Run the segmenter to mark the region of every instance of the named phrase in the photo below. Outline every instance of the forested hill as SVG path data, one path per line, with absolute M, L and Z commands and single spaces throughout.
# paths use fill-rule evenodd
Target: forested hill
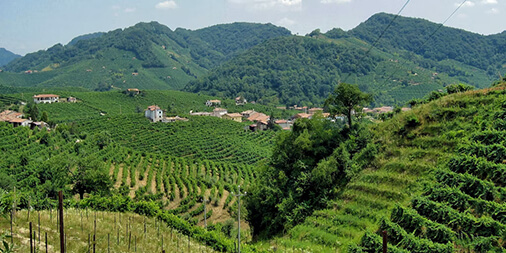
M 203 78 L 190 82 L 186 89 L 190 91 L 229 97 L 244 95 L 247 99 L 270 103 L 309 105 L 320 105 L 338 81 L 344 81 L 358 84 L 363 91 L 374 93 L 376 104 L 402 104 L 414 98 L 420 98 L 435 90 L 442 89 L 449 84 L 464 83 L 482 88 L 498 78 L 498 74 L 506 72 L 506 33 L 488 36 L 484 36 L 458 29 L 446 27 L 421 19 L 398 17 L 380 40 L 376 48 L 369 53 L 364 54 L 376 40 L 379 35 L 396 16 L 380 12 L 355 28 L 347 32 L 337 27 L 323 34 L 318 28 L 303 38 L 296 36 L 279 38 L 265 42 L 221 66 Z
M 7 64 L 13 60 L 20 57 L 22 56 L 13 53 L 3 48 L 0 48 L 0 66 L 6 65 Z
M 238 23 L 219 25 L 194 31 L 182 29 L 172 30 L 165 26 L 155 22 L 149 23 L 141 23 L 125 29 L 119 29 L 103 34 L 99 33 L 95 34 L 80 36 L 73 40 L 67 45 L 58 44 L 48 49 L 29 54 L 5 66 L 5 70 L 16 73 L 6 73 L 0 77 L 0 83 L 13 86 L 30 86 L 34 83 L 25 79 L 38 79 L 37 86 L 79 86 L 92 89 L 103 89 L 113 85 L 117 87 L 130 87 L 158 89 L 179 89 L 190 80 L 202 75 L 209 69 L 221 64 L 237 52 L 243 51 L 256 44 L 273 37 L 291 35 L 288 30 L 269 24 L 258 24 Z M 38 77 L 21 75 L 17 74 L 26 71 Z
M 304 37 L 293 36 L 270 40 L 229 61 L 205 77 L 190 83 L 185 89 L 194 92 L 205 92 L 216 96 L 231 97 L 242 95 L 250 100 L 264 103 L 285 104 L 292 105 L 310 101 L 316 104 L 322 102 L 323 98 L 327 96 L 343 73 L 357 72 L 364 76 L 375 69 L 379 58 L 375 56 L 370 56 L 359 62 L 360 58 L 364 56 L 363 50 L 320 40 Z
M 398 17 L 378 43 L 378 47 L 386 51 L 392 52 L 405 53 L 406 58 L 412 58 L 408 52 L 423 56 L 423 60 L 417 61 L 424 67 L 438 67 L 440 61 L 449 60 L 453 60 L 484 70 L 495 79 L 499 70 L 503 69 L 503 66 L 506 62 L 506 31 L 499 34 L 486 36 L 458 29 L 443 26 L 439 29 L 440 24 L 434 23 L 423 19 L 402 17 Z M 383 31 L 395 16 L 390 14 L 380 13 L 373 16 L 347 33 L 353 36 L 372 44 L 378 37 L 378 31 Z M 428 38 L 432 35 L 431 39 Z

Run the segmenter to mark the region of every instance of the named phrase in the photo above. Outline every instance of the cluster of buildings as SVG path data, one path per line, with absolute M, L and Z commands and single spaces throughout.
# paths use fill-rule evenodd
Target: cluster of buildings
M 49 125 L 46 123 L 41 121 L 37 122 L 30 120 L 32 119 L 27 119 L 23 118 L 23 114 L 15 111 L 6 110 L 0 113 L 0 121 L 4 122 L 8 122 L 12 124 L 15 127 L 23 126 L 24 127 L 30 127 L 31 129 L 38 128 L 42 129 L 43 128 L 49 128 Z
M 59 95 L 51 94 L 40 94 L 38 95 L 34 95 L 33 98 L 34 103 L 38 104 L 43 103 L 55 103 L 60 102 L 60 97 Z M 62 101 L 74 103 L 78 101 L 77 100 L 75 97 L 69 97 L 65 99 Z
M 388 106 L 385 106 L 381 107 L 377 107 L 372 109 L 365 107 L 363 109 L 363 113 L 370 113 L 379 114 L 393 112 L 394 108 L 395 107 Z M 402 110 L 400 111 L 407 111 L 411 110 L 411 108 L 404 107 L 400 109 Z

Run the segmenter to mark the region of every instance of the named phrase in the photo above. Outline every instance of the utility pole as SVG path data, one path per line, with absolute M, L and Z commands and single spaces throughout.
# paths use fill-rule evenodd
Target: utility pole
M 241 211 L 240 199 L 241 197 L 246 195 L 247 193 L 248 192 L 241 193 L 240 186 L 239 184 L 238 188 L 238 192 L 237 194 L 231 193 L 232 195 L 237 197 L 238 199 L 238 245 L 237 250 L 238 248 L 238 253 L 240 253 L 240 219 L 240 209 Z

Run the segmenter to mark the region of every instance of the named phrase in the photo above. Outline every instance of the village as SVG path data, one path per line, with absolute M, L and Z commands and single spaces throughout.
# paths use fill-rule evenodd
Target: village
M 279 126 L 278 129 L 287 130 L 291 129 L 295 120 L 300 119 L 311 119 L 314 115 L 319 114 L 324 118 L 331 120 L 345 120 L 343 115 L 331 118 L 329 113 L 325 112 L 323 108 L 308 108 L 306 105 L 301 107 L 296 105 L 288 107 L 278 107 L 278 109 L 287 109 L 301 111 L 286 119 L 271 119 L 271 116 L 253 109 L 245 110 L 241 112 L 229 112 L 227 108 L 222 108 L 222 100 L 213 99 L 205 102 L 205 106 L 213 107 L 213 111 L 198 112 L 190 111 L 189 116 L 204 116 L 217 117 L 226 120 L 231 120 L 237 122 L 251 122 L 243 128 L 252 131 L 264 131 L 275 125 Z M 8 122 L 16 127 L 21 126 L 40 129 L 45 128 L 49 129 L 49 123 L 42 121 L 35 121 L 28 117 L 22 113 L 10 110 L 6 110 L 0 113 L 0 121 Z M 152 122 L 157 122 L 168 123 L 180 121 L 188 121 L 188 118 L 178 116 L 166 117 L 166 112 L 156 105 L 149 105 L 144 111 L 144 116 Z M 74 97 L 62 98 L 58 95 L 52 94 L 39 94 L 32 97 L 34 104 L 69 103 L 75 103 L 79 101 Z M 394 111 L 394 107 L 385 106 L 371 109 L 364 107 L 362 112 L 369 115 L 390 113 Z M 240 96 L 235 99 L 235 106 L 242 106 L 248 103 L 245 98 Z M 140 93 L 140 90 L 136 88 L 129 88 L 124 92 L 134 96 Z M 402 111 L 410 110 L 410 108 L 401 108 Z

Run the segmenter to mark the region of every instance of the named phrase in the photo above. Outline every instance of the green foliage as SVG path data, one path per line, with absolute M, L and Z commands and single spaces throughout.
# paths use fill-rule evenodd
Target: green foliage
M 452 84 L 447 86 L 446 89 L 448 94 L 453 94 L 453 93 L 469 91 L 474 89 L 474 87 L 472 86 L 460 83 L 458 84 Z
M 72 179 L 74 183 L 73 190 L 74 192 L 79 194 L 81 199 L 83 198 L 85 193 L 95 193 L 104 196 L 109 194 L 113 183 L 108 174 L 108 170 L 104 167 L 102 162 L 92 158 L 83 158 L 77 162 L 75 171 Z
M 289 229 L 300 223 L 315 210 L 325 207 L 329 200 L 333 199 L 348 179 L 358 172 L 362 161 L 354 160 L 355 157 L 363 159 L 372 159 L 364 153 L 357 155 L 368 145 L 367 132 L 359 129 L 341 129 L 334 122 L 316 117 L 310 120 L 305 119 L 296 121 L 291 132 L 282 132 L 278 137 L 269 164 L 260 169 L 258 177 L 252 187 L 248 189 L 247 201 L 248 219 L 253 229 L 254 235 L 267 236 Z
M 337 86 L 333 92 L 325 102 L 325 105 L 328 109 L 332 116 L 336 116 L 340 114 L 345 114 L 348 120 L 348 125 L 351 129 L 352 125 L 352 115 L 354 111 L 356 115 L 357 114 L 362 111 L 362 106 L 366 105 L 372 102 L 372 98 L 371 94 L 364 93 L 360 90 L 358 86 L 344 83 L 342 83 Z
M 455 60 L 480 69 L 487 71 L 489 76 L 496 76 L 498 70 L 502 70 L 500 66 L 505 63 L 505 51 L 500 49 L 504 47 L 504 33 L 489 36 L 485 36 L 458 29 L 447 27 L 441 27 L 439 31 L 429 40 L 428 36 L 435 32 L 439 25 L 422 19 L 417 19 L 402 17 L 398 17 L 389 29 L 389 32 L 385 34 L 379 42 L 377 46 L 383 50 L 414 53 L 423 56 L 419 61 L 420 66 L 427 68 L 435 68 L 437 72 L 446 72 L 453 75 L 471 75 L 468 73 L 459 73 L 460 70 L 454 66 L 445 67 L 441 63 L 448 59 Z M 383 30 L 395 16 L 391 14 L 380 13 L 374 15 L 365 22 L 350 31 L 350 34 L 370 43 L 376 41 L 377 35 L 376 31 Z

